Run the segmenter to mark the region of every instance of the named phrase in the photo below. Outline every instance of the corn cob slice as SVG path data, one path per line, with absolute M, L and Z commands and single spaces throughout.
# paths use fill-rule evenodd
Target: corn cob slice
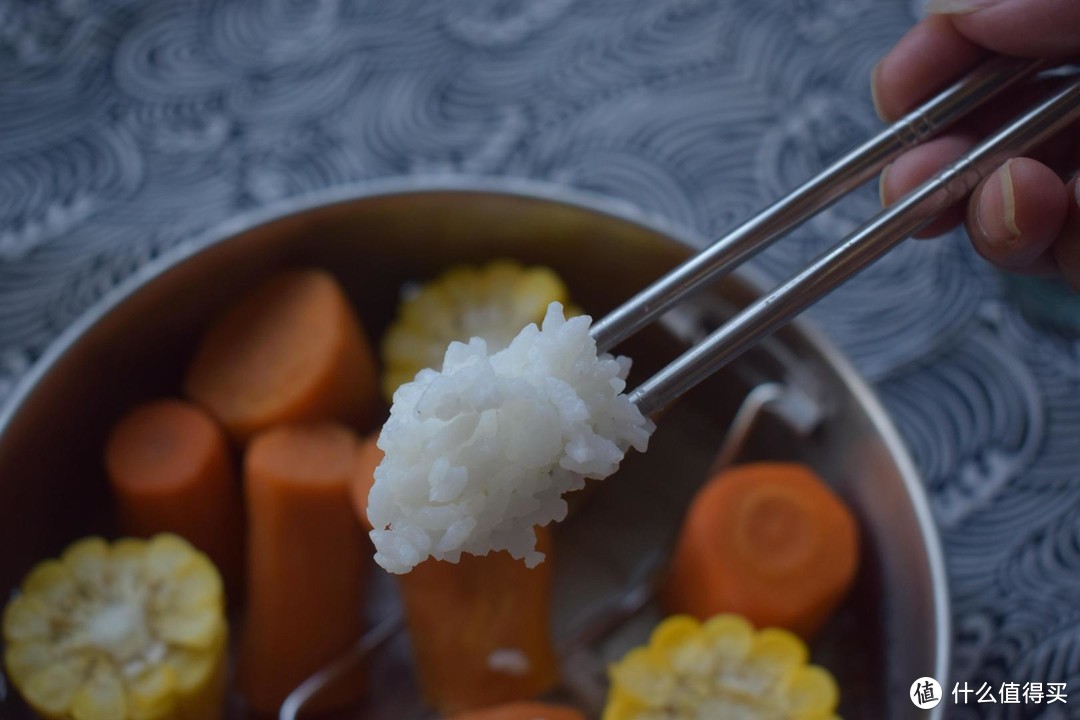
M 806 645 L 788 630 L 768 629 L 757 632 L 739 615 L 718 615 L 703 624 L 688 616 L 672 616 L 660 624 L 653 633 L 647 646 L 635 648 L 610 668 L 612 684 L 602 720 L 702 720 L 720 718 L 727 720 L 838 720 L 835 712 L 839 697 L 836 681 L 825 669 L 807 664 L 808 652 Z
M 384 368 L 382 383 L 385 396 L 389 401 L 400 385 L 413 380 L 417 372 L 426 368 L 440 369 L 448 345 L 454 341 L 467 341 L 473 337 L 483 337 L 491 351 L 502 349 L 528 324 L 541 321 L 549 304 L 556 301 L 568 306 L 568 290 L 555 273 L 544 267 L 524 267 L 514 261 L 495 261 L 481 267 L 456 266 L 420 288 L 401 303 L 395 320 L 384 337 L 381 348 Z
M 58 560 L 47 560 L 34 567 L 3 613 L 2 628 L 6 647 L 4 660 L 12 684 L 36 713 L 51 720 L 214 720 L 221 717 L 225 686 L 227 629 L 221 578 L 212 563 L 183 539 L 163 533 L 148 540 L 122 539 L 110 545 L 98 537 L 85 538 L 71 545 Z

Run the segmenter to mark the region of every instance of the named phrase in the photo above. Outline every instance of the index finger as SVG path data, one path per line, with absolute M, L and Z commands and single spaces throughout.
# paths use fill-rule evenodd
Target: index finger
M 987 51 L 961 35 L 946 16 L 931 15 L 912 28 L 875 67 L 871 84 L 875 108 L 882 120 L 892 122 L 931 97 L 988 55 Z
M 1002 54 L 1034 58 L 1064 59 L 1080 53 L 1080 3 L 1075 0 L 930 0 L 926 7 L 929 12 L 942 13 L 950 18 L 957 32 L 977 44 Z

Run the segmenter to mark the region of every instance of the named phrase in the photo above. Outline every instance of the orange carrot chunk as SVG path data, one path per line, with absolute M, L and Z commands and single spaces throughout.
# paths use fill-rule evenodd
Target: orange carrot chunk
M 370 552 L 349 501 L 348 484 L 358 440 L 342 426 L 328 424 L 283 426 L 254 437 L 244 458 L 249 528 L 247 550 L 247 617 L 241 636 L 237 666 L 238 686 L 251 707 L 260 712 L 275 714 L 286 696 L 303 680 L 347 650 L 360 635 L 362 602 Z M 358 677 L 348 693 L 320 695 L 320 710 L 341 708 L 355 701 L 363 689 Z
M 243 526 L 243 510 L 239 482 L 231 463 L 227 440 L 221 429 L 205 411 L 188 401 L 165 399 L 139 405 L 123 416 L 113 428 L 105 449 L 105 466 L 117 504 L 122 530 L 126 534 L 146 538 L 165 532 L 178 534 L 207 554 L 220 571 L 230 589 L 238 588 L 241 581 Z
M 225 312 L 206 332 L 186 373 L 185 393 L 211 411 L 240 443 L 254 434 L 280 423 L 317 420 L 335 420 L 366 430 L 373 419 L 378 396 L 374 355 L 367 339 L 342 290 L 332 276 L 321 270 L 285 271 L 269 279 Z
M 463 554 L 458 564 L 428 559 L 398 579 L 424 702 L 445 714 L 536 697 L 556 685 L 558 670 L 549 630 L 552 577 L 552 540 L 550 528 L 537 528 L 538 549 L 549 557 L 533 570 L 503 551 L 480 557 Z M 371 436 L 359 448 L 351 487 L 354 509 L 367 530 L 371 530 L 365 511 L 375 469 L 384 455 L 376 445 L 377 436 Z M 552 715 L 557 720 L 565 715 Z
M 557 663 L 549 633 L 552 540 L 549 528 L 538 528 L 538 549 L 549 557 L 533 570 L 503 551 L 481 557 L 464 555 L 457 564 L 428 559 L 399 581 L 425 703 L 446 714 L 492 704 L 535 697 L 552 688 L 557 683 Z
M 522 702 L 501 705 L 489 708 L 454 715 L 450 720 L 585 720 L 585 716 L 577 710 L 567 707 L 534 702 Z
M 822 480 L 807 467 L 793 463 L 757 463 L 727 469 L 714 476 L 696 495 L 685 519 L 662 597 L 669 613 L 686 613 L 703 620 L 724 612 L 741 614 L 758 627 L 783 627 L 809 640 L 829 617 L 850 588 L 858 565 L 858 531 L 852 514 Z

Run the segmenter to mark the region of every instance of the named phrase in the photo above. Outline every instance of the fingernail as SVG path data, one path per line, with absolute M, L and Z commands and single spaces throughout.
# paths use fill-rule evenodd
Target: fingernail
M 1014 188 L 1010 170 L 1011 160 L 997 170 L 985 185 L 979 198 L 975 218 L 981 235 L 988 244 L 995 246 L 1010 246 L 1021 235 L 1016 221 Z M 996 202 L 993 195 L 995 183 L 1000 195 L 1000 203 Z
M 931 14 L 966 14 L 985 9 L 994 5 L 999 4 L 1003 0 L 926 0 L 924 8 L 926 13 Z
M 1014 238 L 1019 237 L 1021 232 L 1017 225 L 1016 218 L 1015 196 L 1013 182 L 1011 175 L 1011 166 L 1013 161 L 1009 159 L 997 173 L 1001 186 L 1003 209 L 1003 223 Z
M 871 98 L 875 112 L 879 118 L 884 121 L 886 120 L 880 101 L 878 94 L 878 83 L 881 66 L 883 61 L 879 61 L 872 70 L 871 75 Z
M 889 203 L 887 202 L 885 190 L 888 174 L 893 166 L 891 162 L 882 169 L 879 179 L 879 197 L 882 207 L 887 207 Z

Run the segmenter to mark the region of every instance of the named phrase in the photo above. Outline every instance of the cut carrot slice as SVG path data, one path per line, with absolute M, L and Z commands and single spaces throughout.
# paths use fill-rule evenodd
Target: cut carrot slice
M 521 702 L 501 705 L 454 715 L 450 720 L 585 720 L 585 716 L 581 712 L 568 707 L 535 702 Z
M 758 627 L 783 627 L 807 639 L 814 635 L 844 597 L 853 581 L 858 563 L 858 531 L 852 514 L 829 488 L 808 467 L 792 463 L 759 463 L 736 467 L 720 472 L 697 493 L 684 522 L 663 596 L 668 612 L 689 614 L 703 620 L 724 611 L 743 615 Z
M 262 284 L 225 312 L 205 334 L 185 377 L 186 394 L 210 410 L 237 441 L 244 441 L 253 434 L 281 423 L 333 419 L 366 431 L 374 417 L 378 394 L 374 355 L 359 322 L 337 282 L 327 273 L 316 269 L 282 272 Z
M 550 556 L 553 545 L 550 528 L 537 528 L 538 549 L 550 558 L 532 570 L 503 551 L 480 557 L 463 554 L 457 564 L 429 559 L 398 578 L 420 682 L 425 702 L 445 714 L 535 697 L 554 686 L 557 680 L 557 662 L 549 631 L 552 576 Z M 358 450 L 351 488 L 354 509 L 366 528 L 372 530 L 366 516 L 367 498 L 373 482 L 373 473 L 383 456 L 373 435 Z
M 239 688 L 250 705 L 259 712 L 277 712 L 285 697 L 303 680 L 348 649 L 361 633 L 360 612 L 370 553 L 349 502 L 348 487 L 357 440 L 348 429 L 331 424 L 280 427 L 253 438 L 245 457 L 245 482 L 249 514 L 247 616 L 241 637 L 237 668 Z M 319 710 L 342 707 L 356 700 L 363 687 L 358 677 L 349 694 L 320 694 Z
M 241 583 L 243 512 L 239 482 L 233 469 L 225 435 L 209 415 L 195 404 L 178 400 L 159 400 L 140 405 L 128 412 L 114 427 L 106 445 L 105 465 L 115 497 L 124 533 L 145 538 L 165 531 L 179 535 L 207 554 L 220 570 L 230 590 L 236 590 Z

